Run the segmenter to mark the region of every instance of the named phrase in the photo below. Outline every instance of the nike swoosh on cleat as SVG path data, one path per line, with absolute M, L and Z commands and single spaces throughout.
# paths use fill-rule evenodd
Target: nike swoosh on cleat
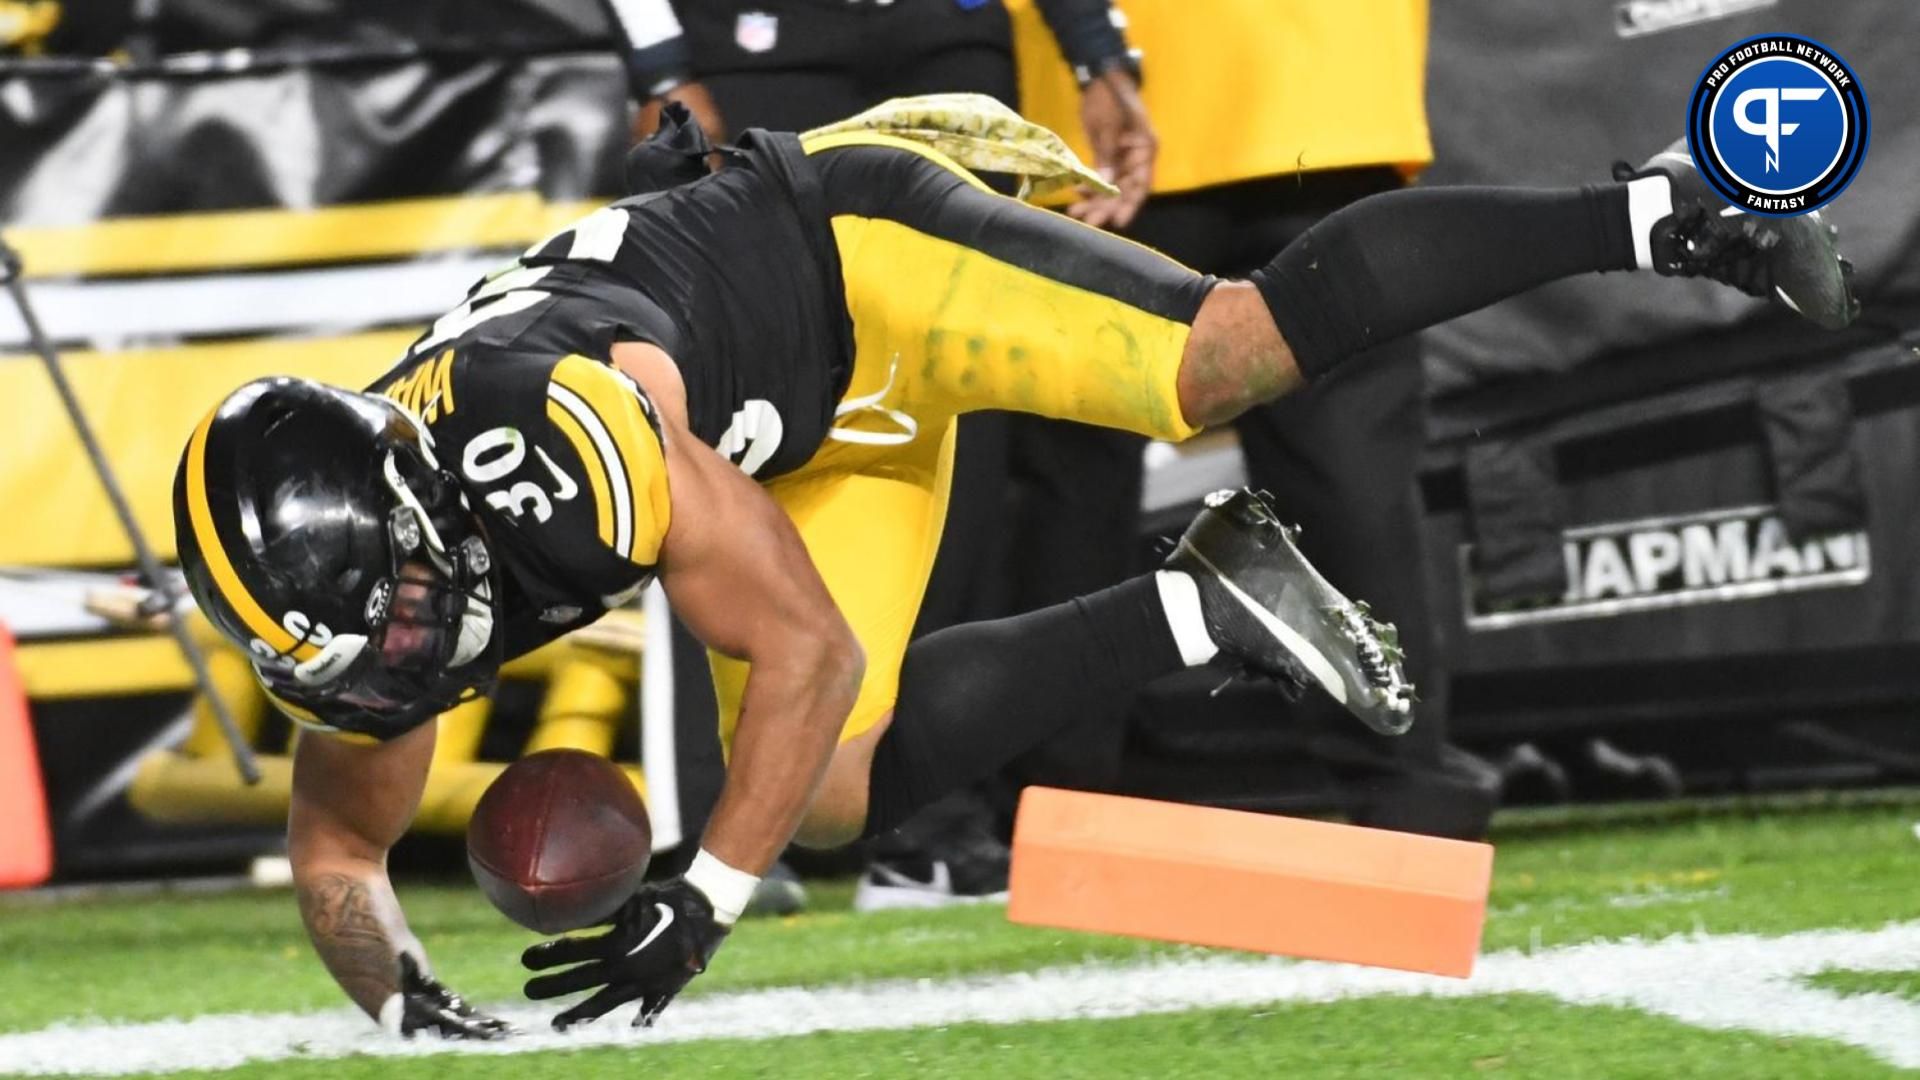
M 881 883 L 890 887 L 911 889 L 950 894 L 954 893 L 950 872 L 945 861 L 932 861 L 932 881 L 921 881 L 877 862 L 869 868 L 886 880 Z
M 652 943 L 667 929 L 671 926 L 674 920 L 674 912 L 668 905 L 656 902 L 655 907 L 662 920 L 652 929 L 642 941 L 628 951 L 627 955 L 632 956 L 638 954 Z
M 1740 215 L 1747 212 L 1736 206 L 1730 205 L 1720 211 L 1719 216 L 1726 217 Z
M 1228 579 L 1224 573 L 1201 553 L 1190 546 L 1182 544 L 1190 554 L 1212 573 L 1234 599 L 1240 603 L 1297 658 L 1301 660 L 1315 677 L 1340 704 L 1345 705 L 1348 701 L 1346 685 L 1326 656 L 1292 628 Z
M 1800 308 L 1784 290 L 1778 285 L 1774 285 L 1774 292 L 1780 301 L 1797 314 L 1803 314 Z

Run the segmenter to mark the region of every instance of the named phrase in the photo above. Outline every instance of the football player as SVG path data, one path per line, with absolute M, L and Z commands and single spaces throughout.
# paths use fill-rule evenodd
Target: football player
M 1054 608 L 908 640 L 942 528 L 956 414 L 1007 408 L 1180 440 L 1329 371 L 1371 346 L 1568 274 L 1639 269 L 1718 279 L 1834 327 L 1855 313 L 1845 268 L 1820 220 L 1729 214 L 1677 150 L 1616 183 L 1569 190 L 1413 189 L 1362 200 L 1319 223 L 1245 282 L 1205 278 L 1145 248 L 991 192 L 939 148 L 890 134 L 856 131 L 807 138 L 749 130 L 715 173 L 603 207 L 484 281 L 363 393 L 283 377 L 250 382 L 218 405 L 190 436 L 174 487 L 179 549 L 196 600 L 221 630 L 255 655 L 261 682 L 307 728 L 296 757 L 289 843 L 302 915 L 321 958 L 352 999 L 394 1031 L 486 1038 L 506 1030 L 436 982 L 390 888 L 384 859 L 419 803 L 440 712 L 489 688 L 499 664 L 625 603 L 657 575 L 678 614 L 710 648 L 730 771 L 697 855 L 683 876 L 641 887 L 604 934 L 537 944 L 525 954 L 534 999 L 592 991 L 553 1020 L 561 1029 L 634 1001 L 648 1023 L 707 965 L 765 870 L 789 841 L 829 846 L 880 833 L 1090 709 L 1108 714 L 1151 678 L 1208 661 L 1329 694 L 1377 732 L 1403 730 L 1411 698 L 1392 633 L 1315 574 L 1266 500 L 1245 491 L 1213 496 L 1160 570 Z

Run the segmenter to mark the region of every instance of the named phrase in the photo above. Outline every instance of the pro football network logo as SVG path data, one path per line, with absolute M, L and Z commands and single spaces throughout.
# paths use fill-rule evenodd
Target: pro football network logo
M 1852 69 L 1825 45 L 1797 35 L 1771 34 L 1746 39 L 1730 47 L 1705 68 L 1689 105 L 1687 134 L 1695 165 L 1720 194 L 1742 211 L 1790 217 L 1811 212 L 1836 198 L 1856 176 L 1867 151 L 1870 124 L 1866 97 Z

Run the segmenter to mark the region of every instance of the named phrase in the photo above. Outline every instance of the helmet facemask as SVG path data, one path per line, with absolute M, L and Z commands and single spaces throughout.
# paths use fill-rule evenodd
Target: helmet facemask
M 391 738 L 491 689 L 503 653 L 494 627 L 491 555 L 456 481 L 439 469 L 423 426 L 413 424 L 420 460 L 389 447 L 382 462 L 382 480 L 395 499 L 386 523 L 390 572 L 371 586 L 364 611 L 365 633 L 336 633 L 315 656 L 284 671 L 303 703 L 323 705 L 329 720 L 344 720 L 340 727 Z

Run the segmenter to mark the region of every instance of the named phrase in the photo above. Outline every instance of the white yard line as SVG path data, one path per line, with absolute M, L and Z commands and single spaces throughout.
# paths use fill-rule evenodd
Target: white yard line
M 405 1056 L 444 1053 L 500 1054 L 707 1039 L 755 1039 L 820 1032 L 918 1028 L 970 1022 L 1001 1024 L 1176 1012 L 1194 1009 L 1393 995 L 1467 996 L 1535 992 L 1576 1004 L 1632 1007 L 1702 1027 L 1825 1038 L 1857 1046 L 1894 1065 L 1920 1068 L 1920 1005 L 1889 995 L 1840 996 L 1799 983 L 1798 978 L 1827 968 L 1909 970 L 1920 962 L 1920 921 L 1869 931 L 1811 931 L 1773 938 L 1735 935 L 1601 943 L 1526 954 L 1506 951 L 1483 958 L 1472 980 L 1462 981 L 1341 965 L 1216 956 L 1122 967 L 1092 966 L 955 981 L 895 982 L 814 990 L 782 989 L 680 1001 L 649 1032 L 606 1021 L 565 1037 L 546 1031 L 550 1009 L 507 1006 L 501 1013 L 530 1033 L 498 1044 L 389 1040 L 356 1013 L 228 1014 L 150 1023 L 57 1025 L 40 1031 L 0 1036 L 0 1072 L 36 1075 L 109 1074 L 227 1068 L 254 1061 L 370 1055 Z

